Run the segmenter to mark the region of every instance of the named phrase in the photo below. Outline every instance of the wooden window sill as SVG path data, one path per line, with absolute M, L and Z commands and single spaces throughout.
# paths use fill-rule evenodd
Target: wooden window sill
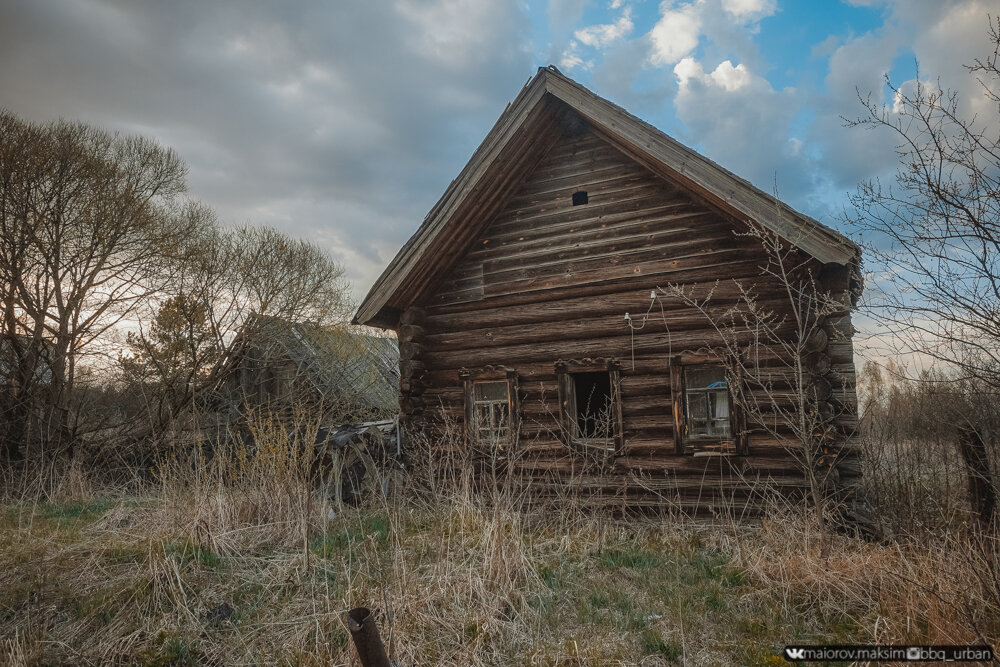
M 608 453 L 615 453 L 615 441 L 602 438 L 598 439 L 590 439 L 574 438 L 570 441 L 572 445 L 588 451 Z
M 686 454 L 697 457 L 720 456 L 729 456 L 738 455 L 739 452 L 734 441 L 730 440 L 715 441 L 707 440 L 692 439 L 685 444 Z

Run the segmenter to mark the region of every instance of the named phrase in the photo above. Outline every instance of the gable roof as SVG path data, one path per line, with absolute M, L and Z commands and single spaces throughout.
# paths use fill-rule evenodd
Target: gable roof
M 861 248 L 842 234 L 801 213 L 622 109 L 561 74 L 555 67 L 541 68 L 506 109 L 464 168 L 373 285 L 354 317 L 354 323 L 394 327 L 399 313 L 427 287 L 441 271 L 452 265 L 466 243 L 512 193 L 517 184 L 560 135 L 558 128 L 580 117 L 602 138 L 662 178 L 682 186 L 707 203 L 738 219 L 758 222 L 822 263 L 850 264 L 858 261 Z

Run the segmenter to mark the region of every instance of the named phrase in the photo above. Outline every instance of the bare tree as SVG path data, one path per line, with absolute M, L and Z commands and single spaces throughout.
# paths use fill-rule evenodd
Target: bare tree
M 40 399 L 45 407 L 46 439 L 72 441 L 73 416 L 70 407 L 78 361 L 107 332 L 135 312 L 137 307 L 162 289 L 167 278 L 163 264 L 190 230 L 191 217 L 183 213 L 186 168 L 175 153 L 146 138 L 114 135 L 83 124 L 64 122 L 42 125 L 26 123 L 7 112 L 0 113 L 0 275 L 4 336 L 11 378 L 4 384 L 10 410 L 5 416 L 9 427 L 4 449 L 8 457 L 17 456 L 26 431 L 28 398 Z
M 917 79 L 911 85 L 897 86 L 885 79 L 893 104 L 885 107 L 870 94 L 862 99 L 866 114 L 848 125 L 891 134 L 896 140 L 899 166 L 892 184 L 883 185 L 878 179 L 862 183 L 852 198 L 851 222 L 866 235 L 866 253 L 883 269 L 866 305 L 900 350 L 932 359 L 956 370 L 949 392 L 966 391 L 965 400 L 945 402 L 956 410 L 941 416 L 955 423 L 976 509 L 982 521 L 994 524 L 997 488 L 990 462 L 996 455 L 991 428 L 975 416 L 985 412 L 977 406 L 1000 390 L 1000 59 L 1000 20 L 988 20 L 993 54 L 966 67 L 987 110 L 975 116 L 960 109 L 960 93 Z

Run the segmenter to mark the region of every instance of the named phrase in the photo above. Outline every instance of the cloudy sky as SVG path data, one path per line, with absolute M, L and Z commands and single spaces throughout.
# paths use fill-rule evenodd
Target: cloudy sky
M 550 64 L 760 186 L 828 224 L 840 227 L 837 216 L 857 182 L 892 170 L 894 157 L 885 137 L 845 127 L 843 119 L 859 115 L 858 89 L 885 101 L 884 74 L 901 84 L 917 76 L 960 89 L 967 109 L 985 105 L 962 66 L 988 54 L 987 13 L 999 11 L 994 0 L 676 0 L 550 0 L 546 2 L 467 0 L 307 0 L 291 2 L 239 0 L 0 0 L 0 105 L 30 120 L 78 119 L 114 130 L 151 135 L 177 150 L 190 166 L 190 194 L 214 206 L 224 222 L 268 224 L 326 247 L 344 264 L 360 298 L 458 172 L 500 113 L 540 65 Z

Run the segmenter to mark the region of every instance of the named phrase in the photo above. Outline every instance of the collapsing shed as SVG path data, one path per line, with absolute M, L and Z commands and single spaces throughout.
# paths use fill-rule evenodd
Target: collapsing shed
M 398 348 L 394 339 L 362 334 L 340 326 L 326 326 L 305 322 L 293 322 L 277 317 L 253 316 L 244 326 L 229 358 L 225 360 L 216 392 L 222 410 L 237 414 L 259 409 L 292 417 L 297 410 L 327 422 L 340 423 L 382 418 L 392 415 L 397 407 L 398 385 Z
M 860 249 L 847 238 L 796 211 L 549 67 L 540 69 L 501 116 L 473 157 L 373 286 L 354 318 L 356 323 L 397 330 L 401 356 L 401 419 L 410 432 L 439 433 L 445 424 L 464 423 L 467 452 L 506 457 L 511 467 L 541 486 L 570 479 L 619 505 L 655 505 L 667 501 L 697 511 L 750 502 L 760 480 L 789 491 L 808 487 L 800 460 L 784 445 L 753 426 L 731 383 L 740 382 L 720 342 L 718 329 L 691 309 L 669 304 L 647 327 L 633 327 L 625 313 L 646 313 L 659 288 L 670 284 L 708 291 L 721 280 L 743 287 L 714 290 L 718 305 L 737 299 L 742 288 L 779 291 L 762 268 L 769 260 L 759 238 L 745 232 L 759 228 L 783 240 L 801 256 L 821 289 L 842 307 L 826 314 L 810 349 L 820 361 L 811 365 L 825 389 L 821 403 L 829 424 L 822 435 L 836 495 L 850 507 L 859 476 L 858 453 L 852 438 L 857 410 L 849 313 L 860 289 Z

